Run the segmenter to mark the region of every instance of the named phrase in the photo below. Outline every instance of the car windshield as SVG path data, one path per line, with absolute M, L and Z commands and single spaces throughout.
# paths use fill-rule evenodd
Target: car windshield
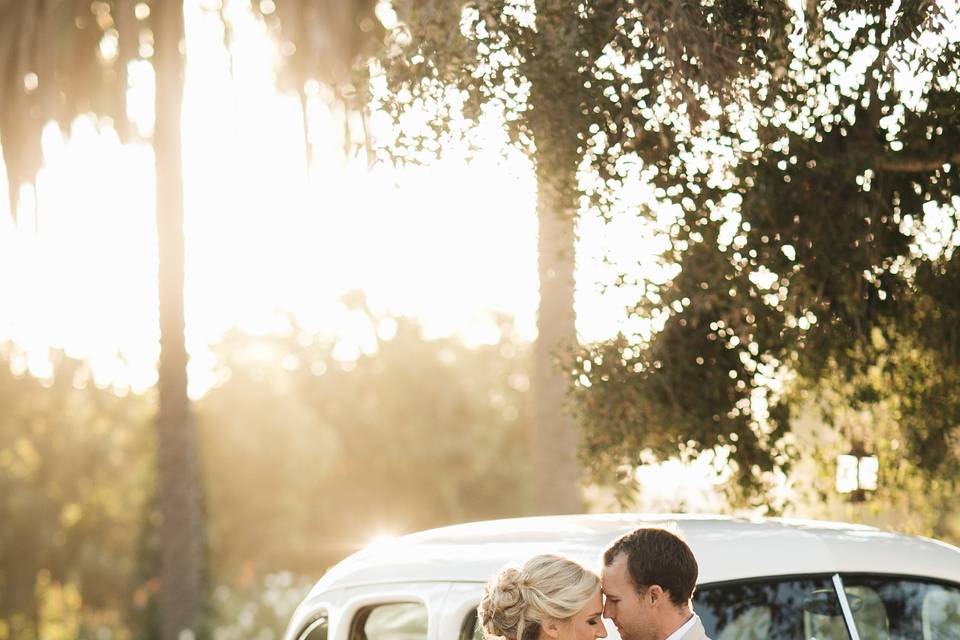
M 699 589 L 694 600 L 694 609 L 701 617 L 708 636 L 716 640 L 788 639 L 793 640 L 849 640 L 841 601 L 831 575 L 794 578 L 770 578 L 715 585 L 706 585 Z M 862 640 L 960 640 L 960 586 L 912 578 L 856 575 L 842 576 L 845 599 Z

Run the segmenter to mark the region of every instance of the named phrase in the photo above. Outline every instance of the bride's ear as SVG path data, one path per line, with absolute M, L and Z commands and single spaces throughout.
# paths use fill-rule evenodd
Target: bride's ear
M 541 638 L 548 638 L 552 640 L 556 640 L 560 636 L 559 621 L 551 618 L 544 620 L 541 624 Z

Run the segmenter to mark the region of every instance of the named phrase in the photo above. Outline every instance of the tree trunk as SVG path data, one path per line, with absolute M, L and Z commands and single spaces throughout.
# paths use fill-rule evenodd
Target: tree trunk
M 569 513 L 583 510 L 579 487 L 579 470 L 576 457 L 578 442 L 576 426 L 564 407 L 568 385 L 561 372 L 561 362 L 576 344 L 574 300 L 575 230 L 575 213 L 570 189 L 557 183 L 569 183 L 574 176 L 575 165 L 568 170 L 570 176 L 549 176 L 544 165 L 537 168 L 539 238 L 538 242 L 540 297 L 537 320 L 538 335 L 534 351 L 533 385 L 534 399 L 534 461 L 536 511 L 547 513 Z
M 533 459 L 536 510 L 543 513 L 566 513 L 582 511 L 577 454 L 578 430 L 566 407 L 568 385 L 561 367 L 576 345 L 574 301 L 575 223 L 579 198 L 577 175 L 580 158 L 578 127 L 581 120 L 578 88 L 582 82 L 579 74 L 577 4 L 571 0 L 536 0 L 537 34 L 531 49 L 524 54 L 523 73 L 531 83 L 530 108 L 526 116 L 535 141 L 535 161 L 538 194 L 537 199 L 540 300 L 538 311 L 538 336 L 534 351 L 533 379 L 534 415 Z
M 203 529 L 196 440 L 187 391 L 184 306 L 184 259 L 181 119 L 184 67 L 182 47 L 184 32 L 182 0 L 162 0 L 155 5 L 156 122 L 154 140 L 156 171 L 156 210 L 158 237 L 160 337 L 161 347 L 158 384 L 159 410 L 157 418 L 158 474 L 158 500 L 162 517 L 160 528 L 160 630 L 162 640 L 178 640 L 195 636 L 199 625 L 203 595 L 202 578 L 204 574 Z

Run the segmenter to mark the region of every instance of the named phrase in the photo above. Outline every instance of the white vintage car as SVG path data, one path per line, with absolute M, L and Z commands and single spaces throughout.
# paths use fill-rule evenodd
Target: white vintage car
M 476 627 L 476 609 L 485 582 L 505 564 L 519 564 L 532 555 L 547 552 L 563 554 L 599 571 L 602 552 L 613 539 L 639 526 L 664 526 L 682 535 L 699 559 L 700 575 L 693 605 L 713 640 L 960 640 L 960 549 L 934 540 L 891 533 L 869 527 L 825 522 L 741 519 L 715 516 L 617 514 L 526 518 L 473 523 L 431 530 L 373 544 L 333 566 L 297 608 L 286 631 L 285 640 L 475 640 L 483 637 Z M 615 629 L 608 624 L 609 639 L 619 640 Z

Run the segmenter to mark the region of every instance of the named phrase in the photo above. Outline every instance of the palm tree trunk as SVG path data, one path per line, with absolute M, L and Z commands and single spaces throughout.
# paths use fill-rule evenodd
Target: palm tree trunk
M 162 522 L 160 526 L 160 628 L 162 640 L 180 640 L 184 629 L 195 633 L 200 621 L 204 574 L 203 531 L 199 467 L 195 433 L 187 391 L 184 306 L 184 258 L 181 123 L 184 65 L 181 49 L 184 37 L 183 0 L 162 0 L 155 5 L 156 122 L 154 140 L 156 171 L 156 210 L 158 237 L 160 337 L 161 346 L 158 387 L 159 411 L 157 418 L 158 490 Z

